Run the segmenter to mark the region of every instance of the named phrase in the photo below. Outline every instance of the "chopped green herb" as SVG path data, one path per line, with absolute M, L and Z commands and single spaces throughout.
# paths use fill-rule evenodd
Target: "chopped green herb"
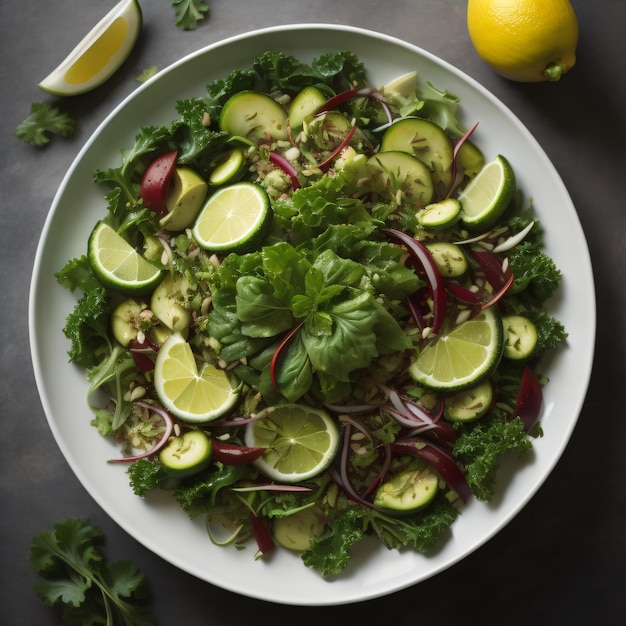
M 18 139 L 38 146 L 42 146 L 50 142 L 50 134 L 57 134 L 67 138 L 75 132 L 75 121 L 66 113 L 61 111 L 57 108 L 46 103 L 32 103 L 29 116 L 18 125 L 15 134 Z
M 44 532 L 33 537 L 31 546 L 30 565 L 43 579 L 33 585 L 39 597 L 49 606 L 63 606 L 63 617 L 67 624 L 123 624 L 127 626 L 150 626 L 154 623 L 146 607 L 139 603 L 149 595 L 147 581 L 132 561 L 107 562 L 100 549 L 105 539 L 100 529 L 90 524 L 89 519 L 71 518 L 54 523 L 54 532 Z
M 141 74 L 136 78 L 140 82 L 145 82 L 154 76 L 157 72 L 158 71 L 156 66 L 152 66 L 143 70 Z
M 172 5 L 175 9 L 176 17 L 176 25 L 184 30 L 191 30 L 195 29 L 199 21 L 205 18 L 209 10 L 209 6 L 202 0 L 173 0 Z

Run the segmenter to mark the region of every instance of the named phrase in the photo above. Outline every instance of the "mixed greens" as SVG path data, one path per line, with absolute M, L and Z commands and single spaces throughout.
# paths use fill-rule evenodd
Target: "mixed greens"
M 539 369 L 540 357 L 566 339 L 565 329 L 543 306 L 559 285 L 560 271 L 542 249 L 542 225 L 518 192 L 496 224 L 470 233 L 457 221 L 430 230 L 418 220 L 426 206 L 455 196 L 476 172 L 460 146 L 472 147 L 470 155 L 482 155 L 457 117 L 458 97 L 419 80 L 410 88 L 372 88 L 361 60 L 348 50 L 325 54 L 309 63 L 271 50 L 255 59 L 250 69 L 238 70 L 208 85 L 206 95 L 176 102 L 177 118 L 169 125 L 142 127 L 116 168 L 95 171 L 94 181 L 108 186 L 106 222 L 146 257 L 179 282 L 178 303 L 189 312 L 188 340 L 199 362 L 217 363 L 239 382 L 241 395 L 234 410 L 206 424 L 186 424 L 163 409 L 152 384 L 154 357 L 169 331 L 143 304 L 134 320 L 134 340 L 124 347 L 111 332 L 111 315 L 128 296 L 103 285 L 86 256 L 72 260 L 56 275 L 62 286 L 83 292 L 63 329 L 71 342 L 70 361 L 86 368 L 94 425 L 102 435 L 116 439 L 128 461 L 131 487 L 139 497 L 163 487 L 191 517 L 207 516 L 210 535 L 215 520 L 233 527 L 228 542 L 241 546 L 254 536 L 262 555 L 271 551 L 281 523 L 315 513 L 315 530 L 300 549 L 304 563 L 329 576 L 346 568 L 352 546 L 366 536 L 377 536 L 386 547 L 427 551 L 441 541 L 470 496 L 489 501 L 495 493 L 498 464 L 505 454 L 526 454 L 532 447 L 532 437 L 540 436 L 541 386 L 546 381 Z M 198 247 L 189 230 L 167 231 L 141 198 L 141 176 L 156 157 L 176 151 L 176 165 L 191 168 L 206 181 L 234 147 L 244 153 L 245 167 L 237 169 L 237 177 L 263 187 L 271 202 L 271 222 L 246 249 L 222 255 Z M 537 333 L 531 352 L 520 359 L 500 358 L 490 376 L 495 395 L 478 419 L 450 420 L 444 412 L 446 400 L 455 395 L 421 386 L 409 373 L 409 365 L 426 345 L 437 340 L 432 321 L 439 310 L 450 325 L 490 308 L 531 321 Z M 268 483 L 253 462 L 261 452 L 244 444 L 245 425 L 269 407 L 298 402 L 329 411 L 340 425 L 341 441 L 335 461 L 326 471 L 297 485 Z M 396 172 L 382 168 L 374 178 L 366 162 L 379 152 L 384 131 L 398 118 L 419 118 L 434 123 L 448 136 L 455 153 L 451 170 L 444 172 L 429 164 L 434 197 L 418 196 Z M 311 86 L 324 96 L 327 103 L 279 140 L 268 135 L 252 141 L 226 133 L 219 122 L 225 104 L 235 95 L 249 91 L 268 94 L 286 110 L 298 95 Z M 190 476 L 174 476 L 155 454 L 172 434 L 201 429 L 213 440 L 212 463 Z M 434 495 L 424 506 L 397 512 L 375 500 L 377 489 L 395 476 L 436 477 Z M 463 249 L 469 266 L 463 278 L 445 279 L 426 244 L 446 242 Z M 96 389 L 110 399 L 104 406 L 95 402 Z

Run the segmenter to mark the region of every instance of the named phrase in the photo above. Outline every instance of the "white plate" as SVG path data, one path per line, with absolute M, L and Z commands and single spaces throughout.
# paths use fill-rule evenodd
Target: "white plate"
M 499 101 L 468 76 L 417 47 L 380 34 L 349 27 L 329 25 L 297 25 L 272 28 L 234 37 L 196 52 L 163 71 L 132 94 L 113 111 L 85 145 L 66 176 L 54 200 L 37 253 L 31 288 L 30 317 L 31 349 L 37 383 L 49 425 L 67 461 L 88 492 L 115 521 L 142 544 L 181 569 L 215 585 L 244 595 L 286 604 L 329 605 L 353 602 L 385 595 L 424 580 L 458 562 L 492 537 L 527 503 L 553 469 L 568 442 L 582 406 L 590 376 L 595 333 L 594 285 L 586 242 L 573 205 L 562 182 L 543 150 L 518 119 Z M 175 100 L 204 94 L 204 85 L 236 68 L 247 68 L 255 56 L 269 49 L 279 49 L 306 61 L 327 51 L 349 48 L 367 65 L 372 85 L 379 85 L 416 68 L 422 78 L 461 97 L 464 125 L 481 121 L 475 139 L 489 158 L 503 152 L 514 166 L 521 189 L 532 199 L 547 233 L 547 249 L 565 275 L 551 308 L 569 331 L 569 340 L 549 362 L 550 382 L 545 391 L 544 437 L 535 442 L 534 452 L 522 462 L 513 461 L 501 471 L 498 496 L 490 505 L 472 501 L 454 525 L 449 538 L 438 552 L 428 556 L 390 551 L 373 543 L 359 547 L 344 574 L 330 582 L 302 564 L 298 556 L 281 549 L 268 560 L 253 561 L 254 547 L 241 551 L 211 545 L 202 521 L 193 522 L 163 493 L 143 500 L 132 493 L 124 467 L 105 463 L 117 450 L 90 425 L 90 413 L 85 402 L 86 385 L 84 373 L 67 362 L 68 343 L 61 330 L 76 298 L 57 283 L 53 275 L 70 258 L 84 254 L 89 231 L 106 212 L 103 189 L 92 182 L 93 169 L 119 166 L 120 150 L 131 146 L 139 127 L 150 124 L 167 124 L 176 117 Z

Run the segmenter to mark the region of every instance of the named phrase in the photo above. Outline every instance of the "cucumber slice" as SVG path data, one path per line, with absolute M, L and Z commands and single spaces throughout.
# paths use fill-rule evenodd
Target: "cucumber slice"
M 309 549 L 313 540 L 322 535 L 325 528 L 325 517 L 322 511 L 318 507 L 313 507 L 300 510 L 288 516 L 275 518 L 272 525 L 272 531 L 275 539 L 284 547 L 294 551 L 301 552 Z
M 298 93 L 293 99 L 289 109 L 289 125 L 291 129 L 297 131 L 302 127 L 304 119 L 314 114 L 327 101 L 324 95 L 316 86 L 308 86 Z
M 246 169 L 246 164 L 243 150 L 239 148 L 233 148 L 219 157 L 214 168 L 209 175 L 209 184 L 217 186 L 230 182 L 235 182 L 240 179 Z
M 469 265 L 466 257 L 460 246 L 447 242 L 434 242 L 425 244 L 431 254 L 444 278 L 457 278 L 465 274 L 468 269 Z
M 271 138 L 275 140 L 288 140 L 287 127 L 287 114 L 283 107 L 268 95 L 260 92 L 250 91 L 243 91 L 232 96 L 224 105 L 220 116 L 219 125 L 221 130 L 231 135 L 240 136 L 251 141 L 256 144 L 262 139 Z
M 529 358 L 533 355 L 537 342 L 537 330 L 533 322 L 526 317 L 519 315 L 504 315 L 502 318 L 504 333 L 504 349 L 503 356 L 513 360 L 524 360 Z
M 454 198 L 447 198 L 442 201 L 430 204 L 417 213 L 417 221 L 422 227 L 433 230 L 445 229 L 457 222 L 461 216 L 461 205 L 459 201 Z
M 417 208 L 424 207 L 432 201 L 434 194 L 434 183 L 429 169 L 423 162 L 406 152 L 398 151 L 386 151 L 373 156 L 368 160 L 367 167 L 372 191 L 387 201 L 408 204 Z M 401 199 L 397 198 L 400 191 Z
M 170 472 L 178 477 L 183 477 L 193 475 L 208 467 L 212 459 L 212 440 L 201 430 L 192 430 L 172 439 L 161 451 L 159 455 L 159 460 Z
M 464 422 L 476 420 L 484 415 L 489 409 L 493 400 L 493 386 L 489 380 L 485 380 L 477 386 L 457 393 L 452 396 L 446 397 L 444 405 L 444 417 L 450 421 Z
M 413 155 L 425 163 L 432 172 L 443 173 L 448 173 L 451 169 L 453 157 L 453 147 L 451 141 L 444 131 L 436 124 L 428 120 L 419 118 L 404 118 L 394 123 L 386 130 L 381 143 L 381 151 L 402 151 Z
M 374 499 L 374 504 L 380 507 L 397 512 L 412 513 L 425 507 L 432 501 L 439 489 L 439 478 L 430 467 L 414 467 L 398 472 L 379 486 Z
M 472 178 L 482 169 L 485 164 L 485 159 L 481 150 L 474 144 L 471 141 L 467 140 L 459 147 L 456 157 L 458 169 L 460 169 L 465 176 Z

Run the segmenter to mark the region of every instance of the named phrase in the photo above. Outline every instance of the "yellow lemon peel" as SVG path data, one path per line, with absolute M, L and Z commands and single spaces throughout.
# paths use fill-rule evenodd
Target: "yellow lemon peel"
M 43 90 L 59 96 L 70 96 L 84 93 L 100 85 L 113 75 L 126 59 L 135 45 L 142 26 L 142 12 L 137 0 L 122 0 L 102 18 L 69 54 L 64 61 L 39 83 L 39 87 Z
M 499 74 L 514 81 L 525 82 L 557 81 L 575 65 L 579 30 L 577 18 L 569 0 L 468 0 L 467 22 L 470 38 L 480 57 Z

